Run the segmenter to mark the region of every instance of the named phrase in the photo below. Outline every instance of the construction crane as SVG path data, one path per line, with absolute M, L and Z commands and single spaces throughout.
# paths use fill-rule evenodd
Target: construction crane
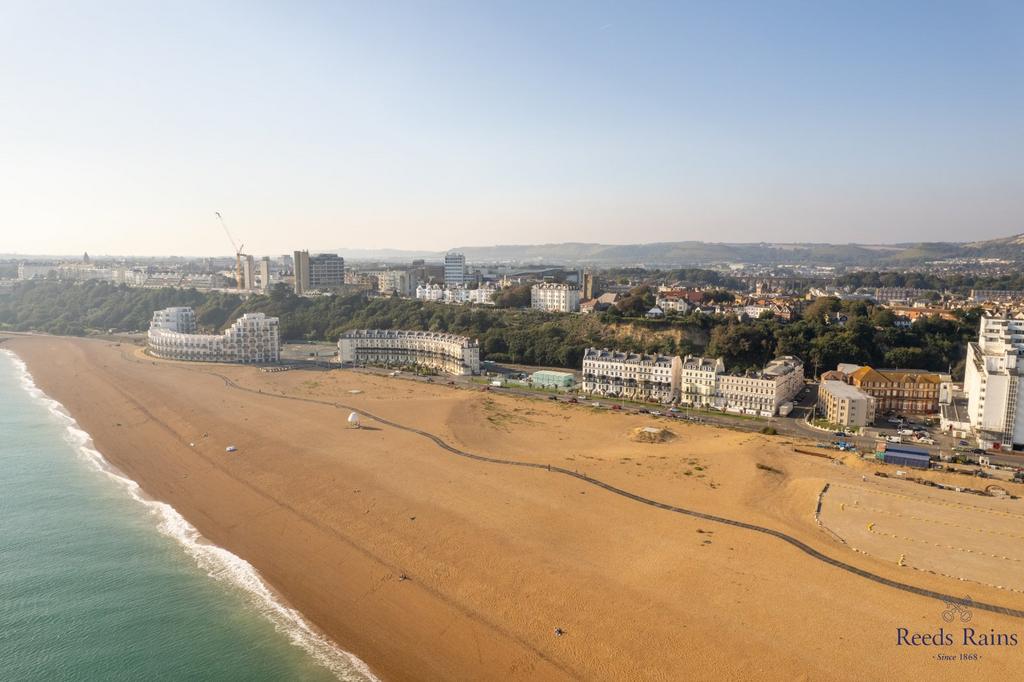
M 214 212 L 231 244 L 236 256 L 236 283 L 238 289 L 244 289 L 245 287 L 242 258 L 247 255 L 242 252 L 244 244 L 237 246 L 223 218 L 219 212 Z

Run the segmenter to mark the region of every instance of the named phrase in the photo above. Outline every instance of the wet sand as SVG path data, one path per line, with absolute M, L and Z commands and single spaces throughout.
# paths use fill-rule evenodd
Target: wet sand
M 345 371 L 261 373 L 257 368 L 154 361 L 131 346 L 96 340 L 14 337 L 3 344 L 25 360 L 39 387 L 66 406 L 106 458 L 156 498 L 170 503 L 212 541 L 247 559 L 296 609 L 385 679 L 862 679 L 1012 675 L 1024 660 L 1020 647 L 897 647 L 897 627 L 923 632 L 955 628 L 941 621 L 941 602 L 887 587 L 815 560 L 777 538 L 653 508 L 557 473 L 475 461 L 454 455 L 422 436 L 365 419 L 365 429 L 346 429 L 347 409 L 292 398 L 343 403 L 428 432 L 467 452 L 570 468 L 646 497 L 782 531 L 828 555 L 893 580 L 1023 610 L 1024 595 L 976 583 L 960 581 L 854 551 L 818 527 L 813 512 L 824 482 L 861 485 L 861 470 L 794 453 L 791 440 L 673 422 L 674 439 L 666 443 L 636 443 L 629 435 L 649 418 Z M 1024 632 L 1024 620 L 975 610 L 972 625 L 979 631 Z M 980 661 L 940 662 L 935 654 L 981 651 Z

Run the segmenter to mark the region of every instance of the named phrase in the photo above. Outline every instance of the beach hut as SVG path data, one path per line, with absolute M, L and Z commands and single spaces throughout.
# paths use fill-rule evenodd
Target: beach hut
M 358 413 L 353 411 L 350 414 L 348 418 L 348 423 L 351 428 L 359 428 L 360 424 L 360 421 Z

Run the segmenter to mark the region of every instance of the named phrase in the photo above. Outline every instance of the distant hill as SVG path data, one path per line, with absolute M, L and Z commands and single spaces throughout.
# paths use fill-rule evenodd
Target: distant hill
M 731 263 L 853 265 L 903 266 L 953 258 L 1000 258 L 1024 262 L 1024 234 L 972 243 L 932 242 L 879 245 L 807 243 L 717 243 L 694 241 L 615 245 L 573 242 L 532 245 L 500 245 L 481 247 L 457 247 L 452 250 L 462 251 L 471 262 L 495 262 L 588 264 L 606 266 L 648 266 L 675 267 Z M 353 250 L 339 249 L 337 253 L 354 260 L 405 261 L 417 258 L 440 260 L 444 252 L 421 252 L 394 250 Z

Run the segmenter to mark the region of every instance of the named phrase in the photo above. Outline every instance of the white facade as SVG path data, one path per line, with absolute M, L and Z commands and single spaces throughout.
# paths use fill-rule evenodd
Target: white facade
M 531 308 L 552 312 L 579 312 L 580 306 L 580 288 L 576 285 L 563 283 L 545 282 L 531 286 Z
M 679 357 L 630 353 L 592 348 L 587 348 L 584 354 L 581 390 L 588 394 L 637 400 L 667 403 L 671 402 L 678 396 L 680 361 Z
M 726 410 L 769 417 L 774 415 L 781 404 L 794 398 L 804 386 L 803 365 L 802 361 L 792 356 L 784 356 L 771 361 L 759 372 L 736 375 L 723 374 L 718 376 L 718 386 L 715 399 L 718 406 Z
M 724 361 L 720 358 L 715 359 L 688 355 L 681 361 L 680 404 L 696 406 L 708 406 L 713 404 L 718 385 L 718 377 L 725 372 Z
M 968 345 L 964 390 L 968 399 L 968 411 L 970 422 L 981 444 L 987 447 L 993 446 L 1004 447 L 1024 445 L 1024 382 L 1020 381 L 1024 367 L 1024 314 L 1019 313 L 1000 317 L 983 317 L 980 323 L 979 340 Z
M 196 319 L 192 307 L 170 307 L 165 309 L 155 311 L 151 320 L 150 333 L 155 330 L 192 334 L 196 332 Z
M 421 284 L 416 288 L 415 297 L 419 300 L 438 302 L 443 301 L 445 289 L 441 285 L 435 284 Z
M 464 375 L 479 373 L 479 346 L 476 340 L 448 333 L 404 330 L 356 330 L 343 333 L 338 342 L 339 360 L 343 363 L 351 363 L 390 366 L 423 366 L 451 374 Z
M 672 296 L 657 296 L 656 303 L 658 307 L 667 312 L 674 312 L 682 314 L 686 314 L 692 310 L 694 306 L 684 297 Z
M 784 356 L 771 361 L 759 372 L 733 376 L 726 374 L 723 360 L 688 355 L 684 358 L 640 354 L 589 348 L 584 353 L 581 391 L 591 394 L 640 400 L 654 400 L 666 403 L 671 402 L 698 407 L 710 407 L 768 417 L 775 415 L 780 405 L 792 399 L 802 390 L 804 383 L 802 360 L 791 356 Z
M 237 320 L 222 335 L 194 333 L 196 328 L 195 315 L 191 308 L 179 307 L 155 311 L 147 338 L 149 353 L 159 357 L 176 360 L 245 363 L 265 363 L 278 362 L 280 358 L 280 348 L 278 318 L 267 317 L 262 313 L 247 313 Z
M 421 300 L 454 304 L 466 304 L 495 305 L 492 296 L 500 290 L 492 285 L 482 285 L 474 290 L 463 287 L 443 287 L 437 284 L 417 286 L 415 294 L 416 298 Z

